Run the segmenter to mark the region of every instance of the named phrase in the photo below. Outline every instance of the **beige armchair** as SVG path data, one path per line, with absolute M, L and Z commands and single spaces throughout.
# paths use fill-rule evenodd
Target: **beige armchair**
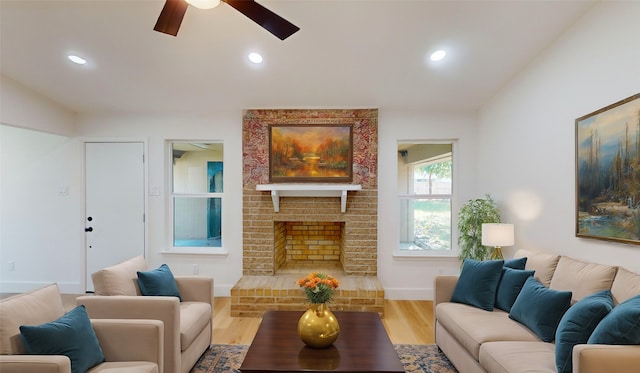
M 39 325 L 53 321 L 63 316 L 65 312 L 57 285 L 53 284 L 40 289 L 0 300 L 0 372 L 5 373 L 71 373 L 71 359 L 63 355 L 27 355 L 21 341 L 19 326 L 24 325 Z M 103 363 L 91 368 L 88 372 L 93 373 L 113 371 L 124 373 L 163 373 L 163 352 L 164 328 L 162 322 L 155 320 L 124 320 L 90 320 L 105 359 Z
M 188 373 L 211 343 L 212 325 L 213 278 L 175 276 L 182 302 L 177 297 L 159 296 L 142 296 L 137 283 L 137 271 L 147 271 L 147 265 L 143 257 L 137 257 L 91 274 L 96 294 L 77 297 L 77 304 L 85 306 L 90 317 L 104 319 L 150 319 L 159 320 L 164 323 L 164 370 L 168 373 Z

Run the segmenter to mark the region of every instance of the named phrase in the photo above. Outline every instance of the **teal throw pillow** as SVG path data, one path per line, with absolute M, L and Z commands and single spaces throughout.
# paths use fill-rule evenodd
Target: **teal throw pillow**
M 531 270 L 525 270 L 513 269 L 505 266 L 502 270 L 502 274 L 498 286 L 496 293 L 495 307 L 510 313 L 511 308 L 518 296 L 527 278 L 532 277 L 535 271 Z
M 142 295 L 149 296 L 175 296 L 182 300 L 174 277 L 170 269 L 166 264 L 162 264 L 161 266 L 153 270 L 144 272 L 138 271 L 137 273 L 138 277 L 137 281 Z
M 589 338 L 597 326 L 601 321 L 613 308 L 613 299 L 610 290 L 604 290 L 585 297 L 569 308 L 560 321 L 555 337 L 556 364 L 558 373 L 572 373 L 572 350 L 575 345 L 587 343 Z
M 509 313 L 510 318 L 526 326 L 545 342 L 549 342 L 553 341 L 559 323 L 565 312 L 569 309 L 572 295 L 572 291 L 560 291 L 547 288 L 532 277 L 526 278 L 526 280 L 520 293 L 517 297 Z
M 526 265 L 527 260 L 527 256 L 522 258 L 513 259 L 505 260 L 504 263 L 504 267 L 506 267 L 514 269 L 524 270 Z
M 451 298 L 451 302 L 467 304 L 473 306 L 489 311 L 493 310 L 495 302 L 495 296 L 498 283 L 502 270 L 504 262 L 503 260 L 478 261 L 470 259 L 464 260 L 462 270 Z
M 600 322 L 591 335 L 588 341 L 589 344 L 629 345 L 636 345 L 640 344 L 640 294 L 615 306 L 611 312 Z
M 81 305 L 73 309 L 55 321 L 35 326 L 24 325 L 19 327 L 21 333 L 20 338 L 28 355 L 66 355 L 71 361 L 71 373 L 84 373 L 92 367 L 104 361 L 104 356 L 88 317 L 85 306 Z

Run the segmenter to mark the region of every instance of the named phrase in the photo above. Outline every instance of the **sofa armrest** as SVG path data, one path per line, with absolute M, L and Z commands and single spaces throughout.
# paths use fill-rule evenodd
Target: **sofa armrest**
M 152 296 L 107 296 L 89 295 L 76 298 L 77 305 L 85 305 L 90 319 L 144 319 L 159 320 L 164 323 L 164 371 L 171 372 L 179 370 L 179 366 L 181 354 L 180 337 L 180 303 L 178 297 Z
M 0 355 L 0 372 L 5 373 L 22 373 L 26 372 L 39 373 L 71 373 L 71 361 L 67 356 L 61 355 Z
M 586 344 L 575 345 L 572 353 L 573 373 L 590 373 L 613 372 L 629 372 L 636 371 L 640 365 L 640 345 L 608 345 Z
M 439 303 L 448 302 L 450 301 L 458 280 L 458 276 L 436 276 L 434 279 L 434 310 Z
M 175 276 L 176 281 L 180 295 L 183 301 L 192 302 L 203 302 L 211 304 L 213 299 L 213 287 L 214 283 L 212 278 L 208 277 L 188 276 Z
M 158 320 L 106 319 L 92 319 L 91 323 L 102 350 L 105 357 L 105 361 L 113 362 L 132 361 L 146 361 L 158 364 L 159 370 L 162 373 L 163 361 L 164 335 L 164 326 L 163 322 Z

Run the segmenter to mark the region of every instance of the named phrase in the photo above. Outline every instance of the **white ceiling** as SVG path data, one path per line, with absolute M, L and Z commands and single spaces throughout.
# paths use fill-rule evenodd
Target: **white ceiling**
M 76 112 L 206 112 L 254 108 L 376 108 L 410 110 L 476 110 L 593 6 L 593 1 L 408 1 L 257 0 L 263 5 L 302 29 L 283 42 L 225 3 L 211 10 L 188 9 L 177 38 L 152 31 L 165 0 L 68 0 L 0 0 L 0 72 Z M 428 53 L 443 47 L 448 51 L 447 59 L 439 63 L 428 62 Z M 89 60 L 86 66 L 75 66 L 65 58 L 71 51 Z M 257 67 L 248 62 L 246 56 L 252 50 L 264 55 L 265 62 Z

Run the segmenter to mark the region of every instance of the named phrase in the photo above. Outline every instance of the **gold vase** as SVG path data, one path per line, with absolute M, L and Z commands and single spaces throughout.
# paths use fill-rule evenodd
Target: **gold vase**
M 316 348 L 324 348 L 333 344 L 337 339 L 340 332 L 340 328 L 337 320 L 335 316 L 323 302 L 319 304 L 311 304 L 308 309 L 301 317 L 298 323 L 298 333 L 302 341 L 308 346 Z

